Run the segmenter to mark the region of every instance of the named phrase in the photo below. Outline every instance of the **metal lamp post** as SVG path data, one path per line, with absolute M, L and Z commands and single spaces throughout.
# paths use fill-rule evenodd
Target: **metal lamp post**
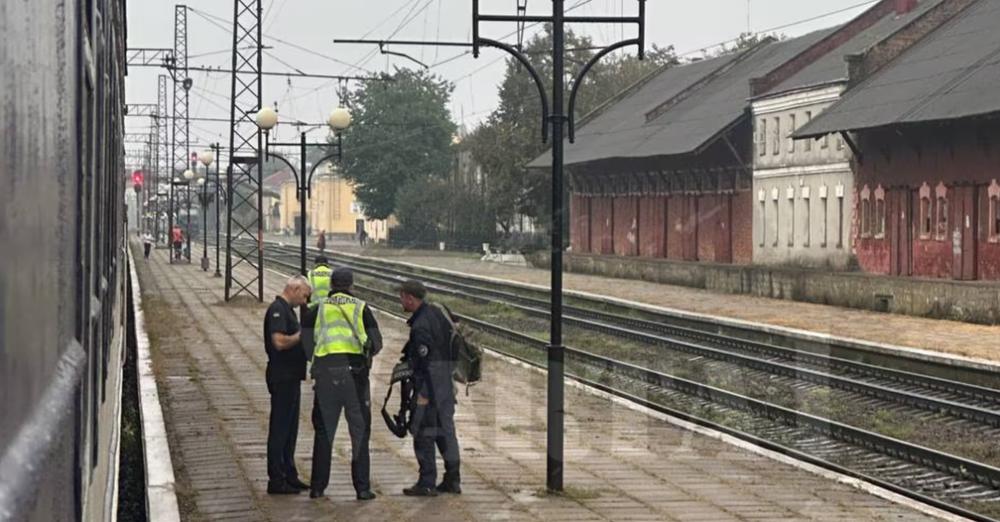
M 220 171 L 219 163 L 216 161 L 215 178 L 215 209 L 216 213 L 215 218 L 215 224 L 216 260 L 214 277 L 221 277 L 220 264 L 220 204 L 221 200 L 220 195 L 221 188 Z M 220 145 L 216 143 L 210 146 L 217 156 L 219 155 Z
M 185 235 L 187 251 L 186 250 L 185 258 L 189 264 L 191 261 L 191 200 L 190 188 L 191 182 L 196 176 L 195 172 L 190 169 L 186 169 L 183 174 L 184 179 L 186 180 L 184 184 L 185 188 L 186 202 L 186 226 Z
M 213 163 L 215 156 L 213 150 L 204 150 L 198 156 L 199 161 L 205 166 L 205 175 L 198 180 L 198 184 L 202 190 L 199 196 L 201 205 L 201 212 L 203 220 L 202 226 L 203 232 L 203 255 L 201 259 L 201 267 L 203 271 L 207 271 L 209 267 L 208 249 L 207 240 L 208 236 L 207 225 L 207 207 L 209 200 L 209 196 L 207 182 L 209 175 L 209 166 Z
M 351 114 L 346 108 L 340 107 L 333 110 L 327 121 L 327 126 L 334 132 L 336 137 L 335 150 L 314 163 L 310 170 L 307 166 L 307 147 L 329 147 L 330 143 L 306 143 L 306 132 L 300 132 L 300 143 L 268 143 L 269 130 L 274 128 L 278 121 L 277 111 L 270 107 L 264 107 L 257 113 L 256 122 L 265 135 L 264 157 L 266 162 L 270 157 L 275 157 L 286 164 L 292 172 L 296 183 L 296 197 L 300 204 L 300 269 L 303 275 L 307 275 L 307 200 L 311 194 L 311 182 L 316 169 L 321 164 L 332 159 L 342 160 L 342 140 L 341 133 L 349 127 L 351 122 Z M 300 151 L 300 166 L 297 170 L 291 162 L 278 153 L 273 153 L 268 150 L 272 146 L 294 146 L 299 145 Z

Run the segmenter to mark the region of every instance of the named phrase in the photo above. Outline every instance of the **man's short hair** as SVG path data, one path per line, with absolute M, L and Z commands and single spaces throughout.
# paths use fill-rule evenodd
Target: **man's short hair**
M 315 259 L 315 264 L 318 265 L 327 265 L 330 263 L 329 262 L 326 256 L 322 255 L 318 255 Z
M 311 290 L 312 288 L 308 280 L 305 276 L 301 275 L 296 275 L 289 278 L 286 282 L 285 288 L 288 289 L 298 288 L 304 286 Z
M 330 282 L 331 290 L 348 290 L 354 284 L 353 276 L 353 272 L 350 268 L 344 267 L 340 267 L 332 271 Z
M 427 294 L 427 290 L 422 282 L 415 280 L 407 280 L 399 285 L 398 290 L 403 293 L 410 295 L 418 299 L 423 300 Z

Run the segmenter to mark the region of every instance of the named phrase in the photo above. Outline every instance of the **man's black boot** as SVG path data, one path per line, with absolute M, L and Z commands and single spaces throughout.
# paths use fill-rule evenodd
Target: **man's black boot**
M 362 501 L 372 500 L 376 498 L 376 494 L 374 494 L 371 490 L 368 490 L 357 493 L 356 499 Z
M 288 480 L 288 484 L 293 487 L 300 490 L 307 490 L 311 487 L 297 478 L 293 478 Z
M 281 482 L 273 483 L 269 482 L 268 484 L 267 493 L 271 495 L 296 495 L 300 493 L 300 490 L 292 486 L 286 482 Z
M 403 493 L 407 496 L 411 496 L 430 497 L 437 496 L 438 492 L 433 488 L 416 485 L 408 488 L 403 489 Z
M 435 487 L 437 492 L 442 493 L 461 494 L 462 490 L 461 489 L 460 483 L 456 482 L 448 481 L 444 481 Z

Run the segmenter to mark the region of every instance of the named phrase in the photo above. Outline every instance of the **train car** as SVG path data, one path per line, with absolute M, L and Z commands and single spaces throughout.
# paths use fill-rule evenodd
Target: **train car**
M 0 297 L 0 520 L 33 521 L 113 520 L 116 511 L 122 371 L 126 335 L 127 268 L 123 124 L 126 26 L 125 0 L 35 0 L 0 1 Z

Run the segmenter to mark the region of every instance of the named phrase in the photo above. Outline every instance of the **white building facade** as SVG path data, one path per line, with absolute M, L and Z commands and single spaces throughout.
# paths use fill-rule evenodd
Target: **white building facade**
M 839 99 L 845 85 L 841 83 L 776 94 L 756 99 L 752 103 L 755 142 L 753 184 L 754 192 L 753 259 L 755 263 L 840 268 L 848 266 L 851 254 L 851 239 L 853 177 L 850 160 L 852 154 L 840 135 L 828 135 L 818 140 L 798 141 L 791 139 L 792 133 Z

